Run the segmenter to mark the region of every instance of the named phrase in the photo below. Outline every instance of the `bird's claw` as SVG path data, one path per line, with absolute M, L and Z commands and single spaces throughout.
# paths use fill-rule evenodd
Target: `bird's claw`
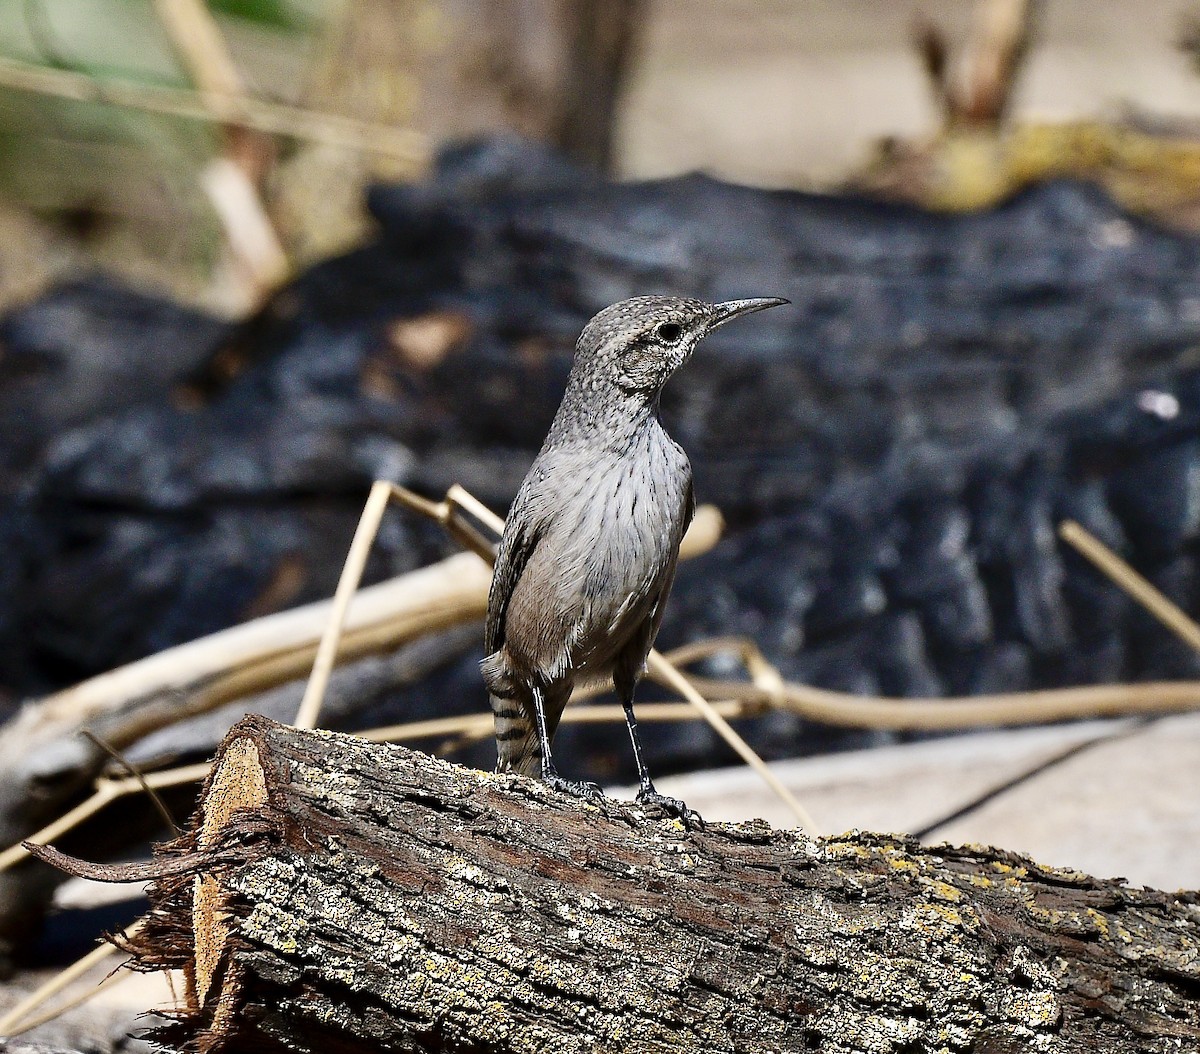
M 664 795 L 658 792 L 651 786 L 642 788 L 636 797 L 637 804 L 654 806 L 666 815 L 679 820 L 687 830 L 691 830 L 695 828 L 704 829 L 705 825 L 703 818 L 696 812 L 692 810 L 681 800 Z
M 544 775 L 543 779 L 547 786 L 556 791 L 591 802 L 601 801 L 604 797 L 602 789 L 598 784 L 592 782 L 571 780 L 561 777 L 556 773 L 552 772 Z

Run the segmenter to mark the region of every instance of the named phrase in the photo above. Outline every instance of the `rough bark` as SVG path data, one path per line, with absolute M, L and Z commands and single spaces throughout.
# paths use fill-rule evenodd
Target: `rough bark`
M 191 1006 L 162 1038 L 177 1049 L 337 1051 L 697 1051 L 950 1052 L 1159 1052 L 1195 1049 L 1200 1042 L 1200 895 L 1137 890 L 985 847 L 925 849 L 901 837 L 858 833 L 817 840 L 758 822 L 693 830 L 621 802 L 583 805 L 526 779 L 475 772 L 397 747 L 376 746 L 339 734 L 297 731 L 251 716 L 230 730 L 189 831 L 161 853 L 150 925 L 133 949 L 138 968 L 184 967 Z

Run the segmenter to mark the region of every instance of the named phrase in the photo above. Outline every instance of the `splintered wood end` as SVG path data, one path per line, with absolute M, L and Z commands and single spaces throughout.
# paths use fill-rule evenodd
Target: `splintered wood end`
M 197 848 L 202 851 L 212 849 L 236 812 L 243 810 L 263 808 L 268 800 L 266 781 L 256 743 L 250 737 L 242 737 L 231 743 L 224 753 L 211 779 L 202 805 L 203 819 L 198 833 Z M 225 896 L 216 877 L 211 874 L 197 874 L 194 878 L 192 920 L 195 949 L 193 969 L 189 972 L 192 990 L 190 994 L 197 1008 L 204 1005 L 223 956 L 229 933 Z

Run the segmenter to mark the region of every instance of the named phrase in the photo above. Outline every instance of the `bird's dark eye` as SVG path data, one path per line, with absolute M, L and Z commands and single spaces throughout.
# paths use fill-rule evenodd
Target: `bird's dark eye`
M 668 344 L 673 344 L 679 340 L 682 334 L 682 325 L 672 322 L 665 322 L 658 325 L 655 330 L 656 337 L 661 341 Z

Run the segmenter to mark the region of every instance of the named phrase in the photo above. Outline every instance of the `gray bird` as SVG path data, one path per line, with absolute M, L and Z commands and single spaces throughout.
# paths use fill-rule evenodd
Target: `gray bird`
M 680 543 L 694 512 L 691 466 L 685 453 L 664 430 L 659 417 L 660 394 L 666 381 L 687 361 L 703 336 L 738 316 L 789 302 L 779 298 L 746 299 L 717 304 L 670 296 L 642 296 L 605 308 L 588 323 L 579 338 L 564 397 L 542 448 L 517 493 L 499 544 L 488 604 L 482 672 L 490 694 L 498 748 L 498 769 L 539 777 L 557 789 L 589 799 L 601 795 L 597 785 L 562 779 L 553 765 L 550 744 L 574 686 L 611 679 L 625 711 L 640 781 L 639 802 L 648 801 L 685 820 L 693 816 L 682 803 L 656 793 L 641 752 L 632 698 L 657 633 L 675 573 Z

